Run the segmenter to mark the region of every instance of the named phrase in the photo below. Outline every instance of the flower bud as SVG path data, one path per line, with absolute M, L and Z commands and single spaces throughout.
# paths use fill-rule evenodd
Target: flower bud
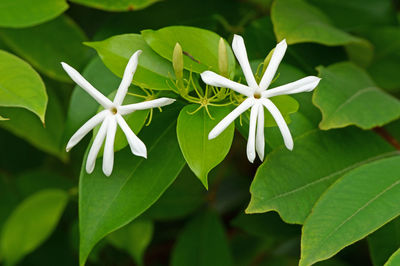
M 272 56 L 275 49 L 274 47 L 269 53 L 265 59 L 264 59 L 262 72 L 261 73 L 261 77 L 263 76 L 268 66 Z
M 179 43 L 176 43 L 173 53 L 173 59 L 172 61 L 175 74 L 177 80 L 182 80 L 183 78 L 183 55 L 182 48 Z
M 219 42 L 218 53 L 218 62 L 220 76 L 221 75 L 225 77 L 228 77 L 228 58 L 227 54 L 225 40 L 224 42 L 223 38 L 220 38 Z

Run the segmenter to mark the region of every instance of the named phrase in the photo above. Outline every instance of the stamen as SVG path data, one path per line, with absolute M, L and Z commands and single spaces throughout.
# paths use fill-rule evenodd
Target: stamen
M 261 94 L 257 92 L 255 93 L 254 94 L 254 98 L 256 99 L 260 99 L 261 98 Z
M 118 111 L 116 107 L 112 107 L 110 111 L 114 114 L 114 115 L 118 113 Z

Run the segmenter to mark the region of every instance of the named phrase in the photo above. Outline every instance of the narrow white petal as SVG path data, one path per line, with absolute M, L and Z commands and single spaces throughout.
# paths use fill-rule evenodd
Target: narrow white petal
M 121 115 L 125 115 L 133 112 L 139 110 L 143 110 L 155 108 L 165 106 L 173 103 L 177 100 L 170 98 L 164 98 L 166 97 L 138 103 L 121 106 L 119 108 L 119 112 Z
M 103 110 L 97 114 L 87 121 L 84 125 L 79 128 L 73 136 L 72 136 L 67 144 L 66 149 L 67 153 L 72 148 L 85 136 L 96 126 L 101 122 L 103 121 L 109 111 L 107 110 Z
M 202 80 L 207 84 L 213 86 L 218 87 L 222 87 L 231 89 L 239 93 L 249 97 L 254 94 L 254 89 L 250 87 L 244 85 L 230 80 L 211 71 L 204 71 L 201 75 Z
M 262 104 L 259 105 L 257 124 L 256 143 L 256 150 L 259 157 L 262 162 L 264 158 L 265 143 L 264 132 L 264 108 Z
M 113 168 L 114 160 L 114 143 L 117 126 L 117 122 L 115 116 L 110 116 L 108 120 L 107 129 L 106 139 L 105 141 L 103 157 L 103 163 L 102 167 L 103 171 L 106 176 L 110 176 L 112 172 Z
M 209 141 L 210 140 L 215 138 L 222 132 L 240 115 L 248 109 L 254 104 L 254 98 L 248 98 L 244 101 L 230 113 L 215 126 L 210 132 L 208 136 Z
M 137 68 L 138 63 L 138 59 L 139 55 L 143 52 L 140 50 L 138 50 L 131 56 L 125 69 L 123 77 L 121 82 L 117 91 L 117 93 L 114 99 L 114 104 L 118 106 L 122 104 L 132 80 Z
M 138 156 L 142 157 L 147 158 L 147 150 L 145 145 L 135 134 L 120 114 L 116 114 L 116 118 L 118 123 L 125 135 L 130 146 L 132 153 Z
M 67 64 L 63 62 L 61 62 L 62 66 L 64 69 L 74 82 L 75 82 L 97 101 L 100 104 L 105 108 L 107 109 L 113 106 L 112 102 L 89 83 L 84 77 L 79 74 L 80 73 Z
M 283 58 L 287 48 L 287 44 L 285 39 L 278 43 L 277 46 L 276 46 L 270 61 L 266 70 L 260 82 L 259 86 L 261 90 L 266 90 L 270 84 L 273 79 L 281 61 Z
M 252 106 L 250 116 L 249 128 L 249 132 L 247 144 L 247 154 L 248 160 L 252 163 L 253 163 L 256 156 L 255 143 L 256 127 L 257 117 L 259 110 L 259 104 L 256 104 Z
M 285 146 L 290 150 L 294 149 L 293 148 L 293 140 L 291 134 L 287 125 L 283 117 L 278 109 L 273 103 L 271 100 L 267 99 L 261 99 L 261 100 L 263 104 L 268 110 L 271 114 L 276 122 L 279 128 L 281 133 L 284 140 Z
M 254 77 L 247 55 L 246 49 L 243 38 L 239 35 L 235 34 L 233 39 L 232 46 L 233 51 L 241 67 L 245 77 L 248 85 L 253 88 L 258 88 L 258 86 Z
M 321 79 L 317 77 L 313 76 L 309 76 L 299 80 L 274 88 L 262 92 L 262 96 L 267 98 L 280 95 L 287 94 L 292 94 L 311 91 L 318 85 Z
M 106 117 L 101 126 L 93 142 L 88 155 L 86 165 L 86 172 L 89 173 L 89 174 L 93 172 L 98 153 L 104 141 L 107 131 L 108 119 L 109 121 L 108 117 Z

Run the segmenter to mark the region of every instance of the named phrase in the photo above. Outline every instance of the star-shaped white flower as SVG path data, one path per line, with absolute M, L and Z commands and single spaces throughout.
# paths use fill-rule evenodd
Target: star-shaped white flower
M 201 74 L 201 78 L 205 83 L 213 86 L 229 88 L 248 97 L 243 102 L 222 120 L 212 129 L 208 136 L 209 140 L 215 138 L 223 131 L 240 115 L 251 107 L 249 133 L 247 145 L 247 156 L 250 162 L 253 162 L 256 156 L 256 150 L 260 159 L 263 160 L 265 144 L 264 137 L 264 107 L 271 113 L 277 124 L 283 137 L 285 145 L 289 150 L 293 150 L 293 140 L 288 127 L 282 115 L 278 109 L 269 98 L 280 95 L 312 91 L 318 85 L 320 78 L 313 76 L 309 76 L 288 84 L 267 90 L 287 49 L 287 45 L 285 40 L 281 41 L 275 48 L 269 64 L 259 84 L 257 84 L 249 63 L 243 38 L 239 35 L 235 35 L 232 43 L 232 48 L 245 76 L 248 86 L 232 81 L 211 71 L 206 71 Z
M 90 149 L 87 159 L 86 166 L 87 173 L 92 173 L 94 169 L 97 156 L 105 139 L 103 159 L 103 171 L 105 175 L 110 176 L 113 170 L 114 158 L 114 141 L 118 123 L 126 137 L 130 146 L 132 153 L 138 156 L 147 157 L 147 152 L 145 144 L 136 136 L 122 116 L 138 110 L 144 110 L 164 106 L 172 103 L 176 100 L 168 98 L 161 98 L 144 102 L 126 105 L 122 105 L 124 99 L 131 83 L 138 64 L 138 58 L 142 51 L 138 49 L 131 57 L 125 69 L 123 77 L 113 102 L 96 89 L 83 77 L 73 68 L 64 62 L 61 63 L 63 68 L 74 81 L 106 109 L 98 113 L 86 122 L 71 138 L 68 143 L 66 148 L 67 152 L 73 147 L 89 132 L 98 124 L 102 123 Z

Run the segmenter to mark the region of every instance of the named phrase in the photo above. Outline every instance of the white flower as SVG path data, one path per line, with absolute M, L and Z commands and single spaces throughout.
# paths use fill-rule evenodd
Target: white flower
M 138 64 L 138 58 L 142 51 L 138 49 L 131 57 L 125 69 L 123 77 L 113 101 L 110 100 L 96 89 L 83 77 L 73 68 L 64 62 L 61 63 L 64 69 L 73 80 L 100 104 L 106 109 L 98 113 L 86 122 L 71 138 L 68 143 L 66 148 L 67 152 L 73 147 L 90 131 L 99 124 L 102 123 L 90 149 L 87 159 L 86 166 L 87 173 L 92 173 L 94 169 L 97 156 L 105 139 L 103 159 L 103 171 L 105 175 L 110 176 L 113 170 L 114 158 L 114 141 L 118 123 L 127 139 L 133 154 L 147 158 L 147 153 L 146 146 L 132 131 L 122 116 L 133 112 L 137 110 L 144 110 L 167 105 L 172 103 L 176 100 L 168 98 L 162 98 L 144 102 L 126 105 L 122 105 L 124 99 L 131 83 Z
M 263 160 L 265 143 L 264 138 L 264 107 L 271 113 L 277 124 L 283 137 L 285 145 L 289 150 L 293 150 L 293 141 L 288 127 L 281 113 L 269 98 L 280 95 L 297 93 L 311 91 L 318 85 L 320 78 L 313 76 L 309 76 L 288 84 L 267 90 L 287 49 L 287 45 L 285 40 L 281 41 L 276 47 L 274 51 L 269 64 L 259 84 L 257 84 L 249 63 L 243 38 L 239 35 L 235 35 L 232 44 L 232 48 L 245 76 L 248 86 L 232 81 L 211 71 L 206 71 L 201 74 L 202 79 L 205 83 L 213 86 L 229 88 L 248 97 L 241 104 L 216 125 L 211 131 L 208 136 L 209 140 L 215 138 L 223 131 L 240 115 L 251 107 L 249 133 L 247 145 L 247 156 L 250 162 L 253 162 L 256 156 L 256 150 L 260 159 Z

